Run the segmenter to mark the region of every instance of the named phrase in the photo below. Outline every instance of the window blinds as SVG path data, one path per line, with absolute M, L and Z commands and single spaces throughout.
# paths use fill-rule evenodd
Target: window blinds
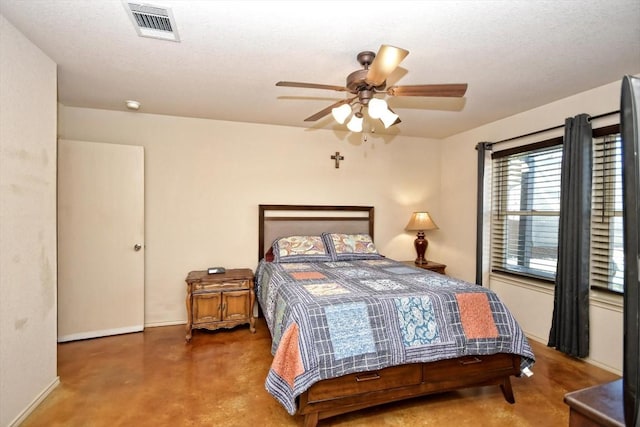
M 594 138 L 593 153 L 593 181 L 591 235 L 591 281 L 593 286 L 605 288 L 617 292 L 623 292 L 624 257 L 623 244 L 622 188 L 622 170 L 621 141 L 620 134 L 614 134 Z
M 560 203 L 560 177 L 562 153 L 561 137 L 548 141 L 493 153 L 492 230 L 491 259 L 492 270 L 525 275 L 550 280 L 555 278 L 557 255 L 558 224 Z
M 560 173 L 562 153 L 562 137 L 492 153 L 493 170 L 491 230 L 491 270 L 534 277 L 554 281 L 557 261 L 557 240 L 560 199 Z M 593 148 L 593 172 L 591 238 L 591 286 L 623 293 L 624 256 L 623 243 L 622 190 L 622 167 L 621 142 L 619 124 L 594 129 Z

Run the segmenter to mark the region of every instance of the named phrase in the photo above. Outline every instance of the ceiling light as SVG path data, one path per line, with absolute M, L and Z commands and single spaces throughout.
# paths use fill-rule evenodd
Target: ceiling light
M 363 116 L 361 112 L 356 112 L 351 119 L 347 125 L 347 127 L 350 131 L 355 132 L 362 132 L 363 128 Z
M 126 108 L 133 110 L 137 110 L 140 108 L 140 104 L 138 101 L 133 100 L 129 100 L 125 101 Z
M 388 107 L 386 101 L 377 98 L 373 98 L 369 101 L 368 108 L 368 113 L 371 118 L 376 119 L 380 118 L 388 111 Z
M 348 104 L 344 104 L 339 107 L 333 108 L 332 110 L 332 114 L 334 118 L 338 123 L 343 124 L 352 112 L 351 106 Z
M 398 120 L 399 116 L 391 111 L 391 110 L 387 109 L 380 118 L 380 119 L 383 123 L 385 127 L 385 128 L 389 128 L 391 126 Z
M 337 122 L 341 124 L 345 123 L 353 111 L 353 104 L 361 104 L 359 111 L 353 114 L 347 124 L 347 128 L 353 132 L 362 132 L 363 128 L 363 119 L 362 108 L 367 107 L 369 117 L 373 119 L 380 119 L 386 129 L 387 128 L 401 122 L 398 115 L 389 108 L 387 102 L 383 99 L 373 97 L 371 91 L 369 96 L 364 99 L 362 90 L 358 100 L 352 99 L 331 110 L 332 115 Z

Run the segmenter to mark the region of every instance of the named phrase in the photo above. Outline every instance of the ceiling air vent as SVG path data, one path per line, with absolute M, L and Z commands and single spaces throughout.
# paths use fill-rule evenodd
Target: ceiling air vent
M 146 4 L 123 2 L 130 17 L 139 36 L 155 38 L 172 41 L 180 42 L 174 18 L 170 9 Z

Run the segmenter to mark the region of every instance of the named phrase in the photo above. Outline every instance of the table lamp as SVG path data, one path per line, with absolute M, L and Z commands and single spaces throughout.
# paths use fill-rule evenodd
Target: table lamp
M 408 231 L 417 231 L 417 237 L 414 242 L 415 250 L 416 248 L 417 257 L 414 263 L 419 265 L 428 263 L 424 256 L 429 243 L 425 237 L 424 231 L 427 230 L 438 229 L 438 227 L 427 212 L 414 212 L 411 217 L 405 229 Z

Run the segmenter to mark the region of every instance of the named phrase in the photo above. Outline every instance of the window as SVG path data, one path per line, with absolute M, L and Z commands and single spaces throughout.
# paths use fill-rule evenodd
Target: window
M 551 281 L 555 280 L 560 199 L 560 177 L 562 153 L 562 137 L 550 140 L 493 153 L 492 227 L 491 236 L 491 271 L 517 274 Z M 622 294 L 624 269 L 622 190 L 622 148 L 619 125 L 594 129 L 591 231 L 591 286 Z
M 562 154 L 562 137 L 517 148 L 495 152 L 492 156 L 493 162 L 492 222 L 491 264 L 492 270 L 529 276 L 549 280 L 555 280 L 557 257 L 558 230 L 560 199 L 560 177 Z
M 593 178 L 591 244 L 591 282 L 593 287 L 604 289 L 619 293 L 623 293 L 624 257 L 623 243 L 622 176 L 622 170 L 621 139 L 618 126 L 594 130 L 593 155 Z

